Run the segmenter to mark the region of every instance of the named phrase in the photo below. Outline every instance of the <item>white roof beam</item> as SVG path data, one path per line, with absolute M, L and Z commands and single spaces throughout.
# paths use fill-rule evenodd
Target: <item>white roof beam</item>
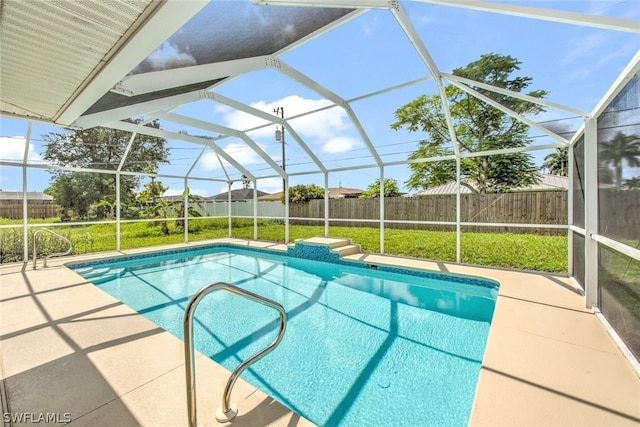
M 194 161 L 189 169 L 185 175 L 185 178 L 190 177 L 190 176 L 192 172 L 195 168 L 200 159 L 201 159 L 207 148 L 207 146 L 203 146 L 203 147 L 201 151 Z M 226 170 L 225 173 L 226 175 Z
M 252 179 L 256 178 L 252 174 L 223 150 L 215 144 L 212 143 L 210 139 L 182 134 L 146 126 L 139 126 L 133 123 L 118 121 L 106 124 L 108 127 L 125 131 L 148 135 L 166 139 L 181 140 L 197 144 L 210 146 L 213 150 L 242 173 Z
M 193 0 L 188 2 L 177 0 L 156 1 L 149 15 L 137 22 L 131 29 L 128 37 L 123 37 L 122 41 L 105 57 L 94 71 L 53 118 L 54 122 L 63 125 L 70 125 L 105 93 L 111 89 L 119 80 L 141 62 L 170 36 L 180 28 L 207 4 L 209 0 Z
M 517 147 L 505 149 L 491 150 L 477 152 L 463 153 L 459 156 L 462 158 L 469 158 L 487 156 L 502 154 L 510 154 L 515 153 L 553 149 L 565 147 L 565 145 L 561 143 L 553 143 L 550 144 L 535 146 Z M 454 155 L 449 155 L 445 156 L 440 156 L 424 158 L 411 159 L 389 162 L 384 163 L 384 167 L 420 163 L 435 162 L 440 161 L 455 160 L 456 156 Z
M 280 66 L 276 68 L 279 71 L 312 90 L 344 109 L 350 118 L 375 161 L 379 166 L 382 165 L 382 161 L 370 139 L 350 105 L 346 100 L 337 95 L 284 62 L 280 62 Z
M 231 180 L 231 179 L 224 166 L 224 164 L 217 153 L 215 153 L 222 170 L 223 170 L 224 173 L 226 178 L 227 178 L 227 182 L 230 182 Z
M 274 169 L 274 171 L 284 178 L 286 176 L 286 172 L 273 160 L 271 156 L 266 153 L 250 138 L 242 131 L 211 123 L 201 120 L 173 113 L 158 112 L 154 114 L 159 118 L 188 126 L 216 132 L 220 132 L 227 135 L 237 137 L 241 139 L 250 147 L 267 163 Z
M 555 143 L 553 144 L 548 144 L 536 146 L 532 146 L 518 147 L 502 149 L 463 153 L 460 157 L 463 158 L 469 158 L 487 156 L 497 155 L 502 154 L 509 154 L 541 150 L 554 149 L 566 147 L 566 145 L 562 143 Z
M 620 74 L 616 80 L 595 108 L 592 114 L 592 117 L 598 117 L 625 86 L 627 82 L 631 80 L 640 70 L 640 49 L 625 68 Z
M 393 2 L 393 6 L 390 9 L 395 18 L 413 45 L 418 54 L 425 64 L 436 82 L 443 107 L 451 141 L 456 155 L 460 154 L 459 146 L 451 114 L 445 89 L 442 80 L 441 73 L 423 42 L 399 2 Z
M 625 32 L 640 33 L 640 27 L 637 20 L 613 17 L 602 15 L 589 14 L 547 9 L 496 2 L 490 2 L 478 0 L 416 0 L 421 2 L 476 10 L 542 20 L 592 27 Z
M 389 87 L 352 98 L 346 101 L 350 103 L 373 97 L 390 92 L 410 86 L 428 81 L 433 79 L 432 75 L 410 81 Z
M 450 81 L 451 84 L 490 105 L 502 111 L 515 119 L 525 123 L 565 145 L 569 145 L 569 141 L 561 136 L 540 125 L 508 108 L 486 96 L 474 90 L 463 84 L 456 81 Z
M 270 67 L 271 56 L 262 56 L 221 62 L 153 72 L 128 76 L 124 78 L 115 85 L 112 91 L 129 96 L 133 96 L 186 85 L 233 76 Z
M 125 119 L 139 115 L 157 111 L 177 105 L 197 101 L 203 98 L 204 91 L 195 91 L 187 93 L 130 105 L 85 115 L 78 118 L 73 124 L 76 127 L 85 129 L 97 126 L 104 126 L 104 124 Z
M 317 166 L 324 172 L 326 168 L 320 160 L 304 142 L 302 139 L 289 124 L 287 120 L 239 102 L 219 94 L 207 92 L 207 99 L 223 104 L 246 113 L 263 119 L 275 124 L 280 124 L 284 126 L 299 145 Z
M 559 104 L 540 98 L 538 98 L 521 93 L 512 91 L 473 80 L 445 73 L 442 73 L 442 76 L 449 81 L 455 81 L 466 84 L 468 86 L 476 86 L 493 92 L 502 94 L 533 103 L 544 106 L 564 111 L 584 117 L 591 117 L 590 113 L 577 109 Z

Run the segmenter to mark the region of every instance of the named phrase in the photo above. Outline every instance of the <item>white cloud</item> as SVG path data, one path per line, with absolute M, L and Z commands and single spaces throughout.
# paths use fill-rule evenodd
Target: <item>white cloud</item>
M 0 137 L 0 159 L 6 161 L 15 161 L 22 162 L 24 158 L 26 139 L 20 136 L 14 137 Z M 42 157 L 34 151 L 34 146 L 30 145 L 27 157 L 30 162 L 38 162 L 42 161 Z
M 366 36 L 370 36 L 375 32 L 378 27 L 379 22 L 377 16 L 373 19 L 365 20 L 362 25 L 363 33 Z
M 567 42 L 567 46 L 568 52 L 561 61 L 560 65 L 564 66 L 568 66 L 576 62 L 582 61 L 585 57 L 589 58 L 593 57 L 593 52 L 605 44 L 606 40 L 606 36 L 601 33 L 592 33 L 586 36 L 580 36 L 568 39 Z
M 316 139 L 328 139 L 339 135 L 350 129 L 351 125 L 346 113 L 342 108 L 335 107 L 290 121 L 291 125 L 302 138 Z M 285 112 L 285 118 L 295 116 L 331 105 L 330 101 L 323 99 L 306 99 L 295 94 L 270 103 L 262 101 L 251 104 L 253 108 L 275 115 L 272 110 L 279 107 L 283 107 Z M 226 126 L 234 129 L 247 130 L 268 123 L 268 122 L 242 112 L 225 107 L 219 107 L 215 110 L 221 113 Z M 251 132 L 249 136 L 254 139 L 266 138 L 273 142 L 275 126 L 268 126 L 261 129 Z
M 335 137 L 326 142 L 323 146 L 322 151 L 326 153 L 333 154 L 350 151 L 350 150 L 361 145 L 360 142 L 352 138 L 346 137 Z
M 272 193 L 281 192 L 283 188 L 283 183 L 282 179 L 278 178 L 267 178 L 258 180 L 257 186 L 259 191 L 263 191 L 268 193 Z
M 592 33 L 585 36 L 571 38 L 567 40 L 567 53 L 561 60 L 560 65 L 564 67 L 571 67 L 573 71 L 569 76 L 573 79 L 585 79 L 591 76 L 597 70 L 609 67 L 611 63 L 621 58 L 629 58 L 636 52 L 637 46 L 632 43 L 625 43 L 620 39 L 620 35 L 599 33 Z M 609 50 L 608 46 L 614 46 L 618 48 Z
M 152 64 L 154 70 L 161 70 L 169 68 L 183 67 L 188 66 L 196 65 L 196 60 L 189 52 L 183 51 L 178 51 L 175 46 L 171 45 L 169 42 L 165 42 L 149 56 L 146 61 Z

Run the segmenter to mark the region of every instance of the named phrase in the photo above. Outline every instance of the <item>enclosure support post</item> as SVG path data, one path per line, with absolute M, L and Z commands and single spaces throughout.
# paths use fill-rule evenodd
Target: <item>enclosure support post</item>
M 567 158 L 568 166 L 567 171 L 568 175 L 567 210 L 567 217 L 568 231 L 567 229 L 568 249 L 567 253 L 568 255 L 567 263 L 569 276 L 573 278 L 574 274 L 573 256 L 574 246 L 573 232 L 571 229 L 571 225 L 573 225 L 573 217 L 574 219 L 573 211 L 574 207 L 573 203 L 574 185 L 574 163 L 575 153 L 574 155 L 575 139 L 567 148 Z
M 289 178 L 287 174 L 285 177 L 285 191 L 284 195 L 285 199 L 285 244 L 289 244 L 289 216 L 290 214 L 289 209 L 290 205 L 289 200 Z
M 29 149 L 31 141 L 32 123 L 31 121 L 28 122 L 27 133 L 25 143 L 25 148 L 22 167 L 23 177 L 22 187 L 23 189 L 23 222 L 23 262 L 27 263 L 29 258 L 28 251 L 29 250 L 28 243 L 28 211 L 27 188 L 27 165 Z
M 258 189 L 257 184 L 257 179 L 255 178 L 254 177 L 253 184 L 254 189 L 253 194 L 253 226 L 254 228 L 253 239 L 256 240 L 258 239 L 258 204 L 257 193 Z
M 118 171 L 116 174 L 116 198 L 115 203 L 116 203 L 115 207 L 116 213 L 116 250 L 120 252 L 121 246 L 121 217 L 120 213 L 121 209 L 121 190 L 120 188 L 121 184 L 120 180 L 121 176 Z
M 585 303 L 588 308 L 598 305 L 598 245 L 597 241 L 593 239 L 593 235 L 598 233 L 598 177 L 597 173 L 598 169 L 597 148 L 597 119 L 593 118 L 588 118 L 585 122 L 585 138 L 584 140 L 585 148 L 585 231 Z
M 461 166 L 460 157 L 456 155 L 456 263 L 459 264 L 461 263 L 461 192 L 460 194 L 461 187 L 460 183 L 461 175 Z
M 189 200 L 188 179 L 186 176 L 184 179 L 183 206 L 183 218 L 184 228 L 183 226 L 184 243 L 188 243 L 188 234 Z
M 384 195 L 384 166 L 380 166 L 380 178 L 379 199 L 380 203 L 379 210 L 380 220 L 379 224 L 380 232 L 380 254 L 385 254 L 385 249 L 384 245 L 385 241 L 385 227 L 384 223 L 385 213 L 384 206 L 385 202 Z
M 122 157 L 116 170 L 116 201 L 115 199 L 116 207 L 116 250 L 120 252 L 121 246 L 121 219 L 120 215 L 121 207 L 120 178 L 120 174 L 126 161 L 135 139 L 137 135 L 137 132 L 132 132 Z
M 329 189 L 328 191 L 329 186 L 329 182 L 328 171 L 325 171 L 324 174 L 324 236 L 329 238 Z
M 228 237 L 231 238 L 232 236 L 232 224 L 231 203 L 231 193 L 232 181 L 228 181 L 228 198 L 227 202 L 228 214 Z

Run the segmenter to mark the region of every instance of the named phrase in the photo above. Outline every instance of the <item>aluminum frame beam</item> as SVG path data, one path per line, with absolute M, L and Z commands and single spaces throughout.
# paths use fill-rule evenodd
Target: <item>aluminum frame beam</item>
M 277 70 L 308 88 L 319 94 L 345 110 L 354 125 L 378 166 L 382 166 L 382 161 L 368 135 L 348 102 L 343 98 L 321 85 L 317 82 L 282 61 Z
M 534 128 L 567 146 L 569 145 L 569 140 L 566 139 L 520 114 L 515 112 L 490 98 L 463 84 L 456 81 L 450 81 L 451 84 L 490 105 L 502 111 L 512 117 Z
M 420 57 L 426 66 L 436 82 L 446 120 L 450 138 L 453 146 L 454 152 L 458 157 L 460 154 L 460 149 L 445 89 L 442 80 L 441 72 L 423 42 L 421 38 L 415 29 L 409 18 L 399 2 L 392 2 L 393 6 L 389 9 L 398 23 L 411 42 Z
M 231 137 L 236 137 L 241 139 L 257 154 L 268 164 L 272 167 L 274 171 L 284 178 L 286 172 L 273 160 L 271 156 L 266 153 L 250 138 L 242 131 L 211 123 L 201 120 L 173 113 L 161 112 L 156 112 L 154 115 L 158 118 L 187 126 L 199 128 L 204 130 L 208 130 L 222 133 Z M 212 140 L 211 144 L 217 145 Z
M 290 134 L 321 171 L 325 171 L 327 169 L 320 160 L 307 145 L 289 124 L 287 120 L 255 108 L 219 94 L 211 92 L 207 92 L 206 99 L 225 105 L 246 113 L 260 118 L 270 122 L 273 124 L 279 124 L 285 127 Z
M 242 173 L 251 179 L 255 179 L 255 176 L 215 144 L 214 145 L 210 139 L 182 134 L 174 132 L 143 126 L 138 126 L 132 123 L 118 121 L 109 123 L 106 126 L 116 129 L 131 132 L 168 139 L 181 140 L 197 144 L 210 146 L 213 150 Z
M 591 117 L 591 113 L 546 100 L 547 99 L 538 98 L 522 93 L 512 91 L 480 82 L 446 73 L 441 73 L 444 78 L 450 82 L 455 81 L 470 86 L 475 86 L 497 93 L 513 97 L 522 100 L 567 112 L 581 116 L 586 118 Z
M 414 0 L 420 2 L 483 11 L 548 21 L 599 28 L 611 30 L 636 33 L 640 33 L 640 28 L 636 20 L 612 17 L 603 15 L 597 15 L 524 6 L 495 2 L 490 2 L 479 0 Z

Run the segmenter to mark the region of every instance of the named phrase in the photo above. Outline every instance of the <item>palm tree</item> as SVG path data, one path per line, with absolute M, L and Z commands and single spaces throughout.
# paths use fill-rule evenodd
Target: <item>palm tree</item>
M 544 158 L 545 162 L 542 164 L 541 169 L 544 170 L 548 170 L 550 174 L 562 176 L 568 176 L 568 151 L 566 147 L 562 147 L 564 148 L 559 148 L 555 151 L 549 154 Z
M 629 167 L 640 167 L 640 138 L 636 135 L 626 135 L 619 131 L 609 142 L 604 142 L 600 144 L 599 155 L 600 160 L 606 164 L 611 164 L 615 170 L 615 181 L 616 189 L 620 189 L 622 185 L 622 170 L 623 162 L 626 162 Z

